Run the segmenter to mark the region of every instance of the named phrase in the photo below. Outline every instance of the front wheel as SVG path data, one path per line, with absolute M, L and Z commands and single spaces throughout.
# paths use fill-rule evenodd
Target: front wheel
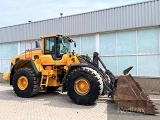
M 70 98 L 71 99 L 76 103 L 82 105 L 90 105 L 94 104 L 94 102 L 98 99 L 99 95 L 101 95 L 103 87 L 103 84 L 102 79 L 98 73 L 94 70 L 91 68 L 84 67 L 82 68 L 78 68 L 74 70 L 70 73 L 68 77 L 67 86 L 68 94 Z

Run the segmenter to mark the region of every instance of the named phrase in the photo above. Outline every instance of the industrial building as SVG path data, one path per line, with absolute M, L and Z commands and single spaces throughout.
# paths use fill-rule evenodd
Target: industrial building
M 123 69 L 129 66 L 135 66 L 131 73 L 135 76 L 141 76 L 160 77 L 160 0 L 154 0 L 154 1 L 150 1 L 111 8 L 95 11 L 78 14 L 39 21 L 21 24 L 12 26 L 4 27 L 0 28 L 0 72 L 2 73 L 10 70 L 10 62 L 13 57 L 25 51 L 25 41 L 31 40 L 34 46 L 34 40 L 40 40 L 40 36 L 56 33 L 71 37 L 76 41 L 77 46 L 76 48 L 72 47 L 76 53 L 81 54 L 87 54 L 92 57 L 93 52 L 98 51 L 102 59 L 105 63 L 108 69 L 109 69 L 116 75 L 122 74 Z M 30 47 L 27 43 L 28 49 Z

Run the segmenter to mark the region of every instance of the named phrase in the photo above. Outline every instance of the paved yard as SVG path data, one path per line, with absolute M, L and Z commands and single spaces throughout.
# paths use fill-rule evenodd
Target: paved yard
M 9 120 L 107 120 L 107 119 L 111 120 L 124 119 L 129 120 L 127 119 L 133 120 L 137 119 L 138 120 L 149 120 L 151 119 L 158 120 L 160 119 L 160 115 L 153 116 L 140 114 L 141 113 L 126 113 L 119 110 L 118 109 L 115 105 L 115 104 L 108 100 L 106 96 L 101 96 L 95 105 L 91 106 L 83 106 L 74 104 L 65 93 L 58 92 L 50 93 L 41 93 L 34 97 L 30 98 L 23 98 L 17 97 L 12 89 L 12 87 L 7 84 L 1 83 L 0 86 L 0 119 Z M 151 95 L 151 98 L 154 99 L 154 102 L 160 110 L 160 95 Z

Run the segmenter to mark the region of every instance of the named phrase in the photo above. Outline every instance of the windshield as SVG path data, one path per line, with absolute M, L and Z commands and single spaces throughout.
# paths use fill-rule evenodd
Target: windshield
M 65 37 L 59 36 L 59 40 L 58 40 L 60 43 L 60 54 L 64 54 L 70 52 L 71 52 L 70 43 L 71 42 L 69 37 Z

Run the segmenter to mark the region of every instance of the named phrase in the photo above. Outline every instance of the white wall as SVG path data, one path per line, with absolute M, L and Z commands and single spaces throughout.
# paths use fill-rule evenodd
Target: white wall
M 26 49 L 31 49 L 31 45 L 30 42 L 23 41 L 21 42 L 16 42 L 6 43 L 0 44 L 0 73 L 2 73 L 10 70 L 11 60 L 12 58 L 19 54 L 23 53 L 25 50 L 25 49 L 28 50 Z M 33 49 L 35 46 L 35 40 L 33 40 L 32 42 L 31 40 L 32 46 Z
M 108 69 L 109 69 L 116 75 L 117 75 L 121 74 L 124 69 L 130 66 L 134 67 L 130 74 L 132 74 L 136 76 L 160 76 L 160 42 L 159 44 L 160 28 L 158 27 L 151 27 L 149 28 L 145 28 L 128 30 L 118 31 L 113 32 L 99 33 L 92 35 L 85 36 L 73 37 L 79 44 L 77 45 L 78 49 L 77 53 L 83 54 L 87 54 L 88 52 L 91 57 L 92 57 L 92 52 L 97 51 L 99 52 L 102 59 L 106 65 Z
M 134 66 L 133 70 L 130 73 L 136 76 L 160 76 L 160 42 L 160 28 L 158 27 L 151 27 L 149 28 L 143 28 L 128 30 L 109 32 L 100 33 L 92 34 L 77 36 L 72 36 L 71 38 L 76 41 L 77 46 L 78 47 L 74 48 L 72 43 L 72 49 L 74 49 L 76 53 L 85 55 L 87 54 L 92 57 L 92 53 L 95 51 L 99 52 L 102 59 L 106 65 L 108 69 L 109 69 L 116 75 L 117 75 L 121 74 L 123 70 L 127 67 L 132 66 Z M 24 52 L 25 48 L 25 43 L 24 41 L 22 42 L 8 43 L 0 44 L 0 72 L 2 72 L 9 71 L 10 67 L 10 62 L 11 58 L 20 53 Z M 26 49 L 30 48 L 30 44 L 26 44 Z M 32 47 L 34 47 L 34 40 L 32 43 Z

